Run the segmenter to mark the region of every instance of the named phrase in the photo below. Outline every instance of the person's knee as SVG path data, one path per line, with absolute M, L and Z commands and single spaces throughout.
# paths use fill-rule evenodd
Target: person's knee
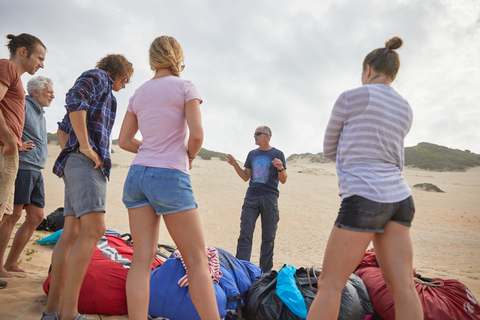
M 104 223 L 96 223 L 98 224 L 93 224 L 83 225 L 82 223 L 81 229 L 79 235 L 82 235 L 93 242 L 97 243 L 104 235 L 106 230 L 106 227 Z
M 323 276 L 322 278 L 323 273 L 319 278 L 317 283 L 318 289 L 322 288 L 322 290 L 327 290 L 331 292 L 331 294 L 338 294 L 342 292 L 348 280 L 343 281 L 343 280 L 338 277 L 332 276 Z
M 208 263 L 207 254 L 204 248 L 198 248 L 197 250 L 193 250 L 189 251 L 186 255 L 182 254 L 182 258 L 183 258 L 185 264 L 189 270 L 192 268 L 196 268 L 203 265 L 207 267 L 208 269 Z
M 397 293 L 404 292 L 410 292 L 415 289 L 415 285 L 413 279 L 413 277 L 408 279 L 404 279 L 404 280 L 397 278 L 391 279 L 387 277 L 383 277 L 388 290 L 393 294 L 396 295 Z
M 15 224 L 21 217 L 23 209 L 23 207 L 19 208 L 17 207 L 13 210 L 12 214 L 8 216 L 6 215 L 4 215 L 4 217 L 6 216 L 8 217 L 8 222 L 12 224 Z
M 43 220 L 44 218 L 44 213 L 43 209 L 38 208 L 37 210 L 30 212 L 27 213 L 27 217 L 26 222 L 30 224 L 36 228 Z
M 132 263 L 136 264 L 138 268 L 139 267 L 148 268 L 150 269 L 154 261 L 156 255 L 156 251 L 154 248 L 153 250 L 149 249 L 144 249 L 138 250 L 141 248 L 137 248 L 134 251 L 132 259 Z

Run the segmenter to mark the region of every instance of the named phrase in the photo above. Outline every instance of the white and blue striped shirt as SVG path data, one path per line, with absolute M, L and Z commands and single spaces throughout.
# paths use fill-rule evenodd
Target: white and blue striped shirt
M 343 92 L 335 103 L 326 131 L 324 141 L 324 156 L 336 162 L 339 182 L 339 194 L 343 199 L 353 195 L 358 195 L 373 201 L 385 203 L 392 203 L 401 201 L 409 197 L 412 193 L 402 174 L 404 163 L 404 139 L 411 127 L 413 116 L 411 108 L 407 101 L 388 85 L 382 84 L 371 84 Z

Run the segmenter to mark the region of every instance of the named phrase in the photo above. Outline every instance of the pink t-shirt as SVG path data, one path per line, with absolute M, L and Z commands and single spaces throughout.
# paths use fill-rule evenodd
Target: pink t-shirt
M 189 175 L 189 165 L 187 149 L 188 135 L 188 128 L 185 117 L 185 105 L 189 100 L 197 99 L 202 103 L 201 96 L 192 81 L 182 79 L 176 76 L 168 76 L 162 78 L 149 80 L 137 89 L 130 99 L 127 111 L 136 115 L 140 132 L 142 136 L 142 143 L 132 164 L 150 167 L 176 169 Z

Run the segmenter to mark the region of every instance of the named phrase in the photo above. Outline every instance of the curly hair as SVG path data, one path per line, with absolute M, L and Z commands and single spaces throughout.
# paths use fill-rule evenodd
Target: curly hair
M 180 45 L 175 38 L 167 36 L 160 36 L 155 39 L 152 43 L 149 50 L 149 56 L 150 66 L 152 70 L 162 69 L 165 68 L 169 68 L 173 75 L 178 76 L 180 75 L 180 71 L 177 64 L 181 63 L 185 59 L 183 51 Z
M 27 58 L 31 56 L 39 44 L 46 50 L 45 46 L 41 40 L 34 36 L 26 33 L 21 34 L 16 36 L 12 34 L 8 34 L 6 37 L 10 40 L 6 46 L 8 47 L 11 57 L 15 57 L 18 49 L 24 47 L 27 49 Z
M 378 48 L 369 53 L 365 58 L 363 64 L 363 69 L 365 71 L 366 65 L 370 65 L 376 72 L 385 74 L 387 76 L 393 79 L 396 75 L 400 67 L 400 61 L 398 53 L 395 50 L 401 47 L 403 43 L 402 39 L 398 37 L 394 37 L 387 41 L 384 48 Z
M 111 78 L 115 81 L 118 78 L 122 78 L 124 84 L 129 83 L 130 79 L 134 72 L 132 63 L 127 60 L 123 55 L 119 54 L 109 54 L 97 62 L 96 68 L 100 69 L 108 73 Z

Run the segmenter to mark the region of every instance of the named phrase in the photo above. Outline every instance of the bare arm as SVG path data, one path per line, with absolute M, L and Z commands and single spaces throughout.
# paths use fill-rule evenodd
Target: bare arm
M 13 134 L 7 125 L 5 119 L 1 110 L 0 111 L 0 140 L 4 144 L 3 155 L 6 156 L 10 156 L 18 152 L 17 147 L 17 142 Z M 0 102 L 4 97 L 8 90 L 8 86 L 4 83 L 0 81 Z
M 191 169 L 193 160 L 201 148 L 203 141 L 203 129 L 201 119 L 201 115 L 199 103 L 199 99 L 192 99 L 187 102 L 185 106 L 185 116 L 190 133 L 188 141 L 188 153 L 190 168 Z
M 141 140 L 135 139 L 135 136 L 138 131 L 138 123 L 136 115 L 132 113 L 127 111 L 123 121 L 119 136 L 119 144 L 120 148 L 133 153 L 137 153 L 139 148 L 142 144 Z
M 93 149 L 89 142 L 87 129 L 86 122 L 86 116 L 87 114 L 85 110 L 75 111 L 70 113 L 69 116 L 72 127 L 79 142 L 80 146 L 80 151 L 93 161 L 94 161 L 95 165 L 94 169 L 98 168 L 103 169 L 103 162 L 98 155 Z
M 276 168 L 278 173 L 278 177 L 279 181 L 283 184 L 285 183 L 287 179 L 287 175 L 286 170 L 283 166 L 283 164 L 281 160 L 277 158 L 275 158 L 272 162 L 272 163 Z
M 228 162 L 231 166 L 232 165 L 239 176 L 241 178 L 245 181 L 245 182 L 249 180 L 251 176 L 251 169 L 247 168 L 243 169 L 239 166 L 235 158 L 230 154 L 227 155 Z
M 57 130 L 57 134 L 59 145 L 62 150 L 64 149 L 66 144 L 68 140 L 68 134 L 62 130 L 58 129 Z

